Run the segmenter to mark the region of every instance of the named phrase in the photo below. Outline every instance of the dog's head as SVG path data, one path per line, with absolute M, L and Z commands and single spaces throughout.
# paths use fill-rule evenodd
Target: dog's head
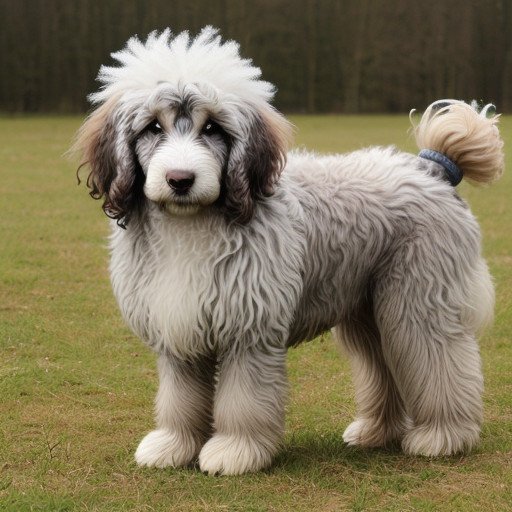
M 145 44 L 132 37 L 125 49 L 113 55 L 122 65 L 118 67 L 102 67 L 99 78 L 104 87 L 90 98 L 97 106 L 79 131 L 75 147 L 82 155 L 82 164 L 91 167 L 87 182 L 93 197 L 104 200 L 103 210 L 124 227 L 133 214 L 148 201 L 155 203 L 171 215 L 192 215 L 204 208 L 213 206 L 222 210 L 230 220 L 243 223 L 252 218 L 255 202 L 271 194 L 285 162 L 287 147 L 291 132 L 290 124 L 268 103 L 274 92 L 272 84 L 259 80 L 260 70 L 239 56 L 238 45 L 233 42 L 222 43 L 215 30 L 207 26 L 193 41 L 185 32 L 172 39 L 168 31 L 150 34 Z

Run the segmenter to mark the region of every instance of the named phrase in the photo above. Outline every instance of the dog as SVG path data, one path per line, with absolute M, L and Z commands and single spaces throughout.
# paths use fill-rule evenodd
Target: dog
M 287 349 L 332 328 L 334 340 L 347 352 L 353 368 L 357 413 L 342 437 L 347 444 L 375 448 L 398 442 L 406 453 L 440 457 L 471 449 L 478 441 L 482 418 L 482 372 L 476 336 L 492 319 L 494 300 L 493 283 L 482 255 L 478 222 L 453 187 L 463 178 L 476 183 L 491 183 L 503 173 L 503 144 L 497 128 L 497 116 L 455 99 L 436 102 L 426 110 L 415 130 L 421 157 L 389 147 L 373 147 L 341 155 L 319 155 L 302 150 L 288 151 L 293 127 L 270 103 L 275 91 L 249 59 L 241 58 L 237 42 L 223 41 L 216 30 L 207 26 L 194 39 L 186 32 L 173 36 L 169 30 L 150 34 L 145 42 L 132 37 L 124 49 L 112 55 L 120 65 L 100 68 L 101 89 L 89 96 L 94 108 L 77 135 L 74 149 L 81 154 L 81 165 L 90 167 L 87 182 L 92 197 L 103 200 L 103 210 L 112 220 L 110 272 L 113 290 L 126 324 L 158 354 L 159 387 L 156 399 L 156 428 L 142 439 L 134 456 L 139 465 L 161 468 L 187 466 L 196 462 L 208 474 L 240 474 L 268 468 L 283 439 L 287 384 L 285 362 Z

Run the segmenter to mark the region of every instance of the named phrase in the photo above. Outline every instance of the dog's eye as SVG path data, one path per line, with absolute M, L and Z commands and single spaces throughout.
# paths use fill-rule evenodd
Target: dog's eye
M 205 135 L 209 136 L 220 133 L 222 129 L 217 123 L 210 119 L 208 119 L 204 125 L 201 131 L 202 134 Z
M 155 134 L 160 134 L 164 131 L 158 121 L 156 119 L 152 121 L 152 122 L 148 124 L 144 130 L 144 132 L 149 132 Z

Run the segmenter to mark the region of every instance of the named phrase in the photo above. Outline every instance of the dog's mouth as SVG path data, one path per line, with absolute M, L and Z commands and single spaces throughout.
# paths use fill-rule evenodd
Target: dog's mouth
M 177 202 L 166 202 L 160 204 L 160 208 L 167 213 L 174 216 L 188 216 L 193 215 L 199 212 L 202 207 L 199 203 Z

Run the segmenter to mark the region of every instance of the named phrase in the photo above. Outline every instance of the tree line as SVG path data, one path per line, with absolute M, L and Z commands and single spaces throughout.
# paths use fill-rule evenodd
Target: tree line
M 0 112 L 82 112 L 88 109 L 86 95 L 97 88 L 95 80 L 100 64 L 112 62 L 108 54 L 121 48 L 131 35 L 137 34 L 143 39 L 150 31 L 170 26 L 174 33 L 187 29 L 194 34 L 206 23 L 220 28 L 224 37 L 240 42 L 243 56 L 251 58 L 263 71 L 263 77 L 277 85 L 276 107 L 288 112 L 404 112 L 413 107 L 422 108 L 434 99 L 450 97 L 494 102 L 500 111 L 512 111 L 512 0 L 102 0 L 0 0 Z

